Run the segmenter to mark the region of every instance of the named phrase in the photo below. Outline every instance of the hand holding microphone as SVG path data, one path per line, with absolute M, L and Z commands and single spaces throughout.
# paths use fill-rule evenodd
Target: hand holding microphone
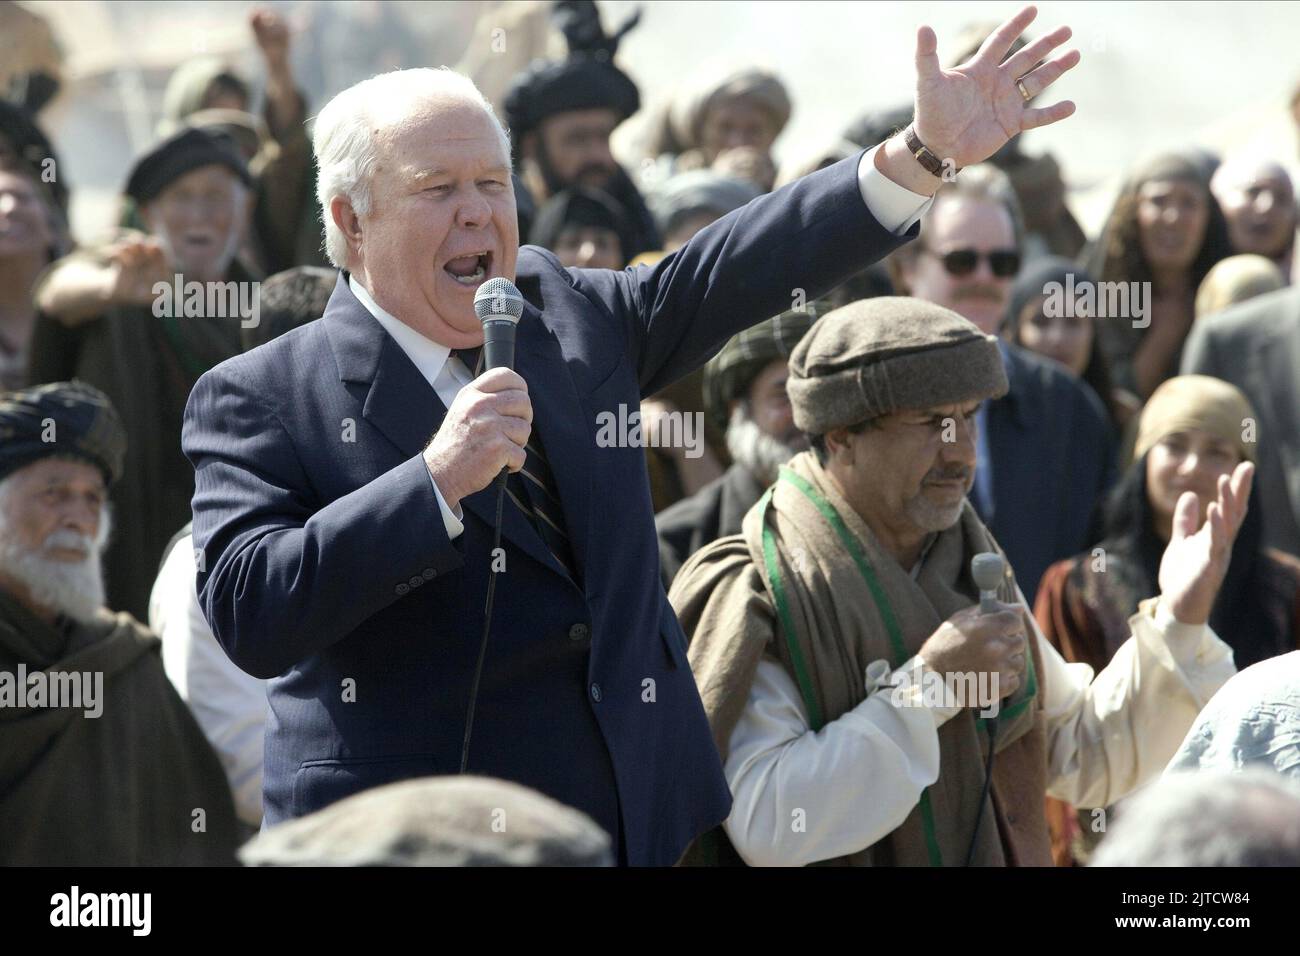
M 960 610 L 942 624 L 923 645 L 919 653 L 930 669 L 942 674 L 998 674 L 998 694 L 1004 698 L 1013 694 L 1018 687 L 1025 660 L 1026 635 L 1020 609 L 1014 605 L 1004 604 L 997 599 L 996 590 L 1002 579 L 1004 562 L 999 555 L 984 553 L 972 559 L 972 576 L 981 591 L 981 604 Z
M 971 576 L 980 591 L 980 602 L 979 607 L 981 615 L 998 614 L 1010 607 L 999 602 L 997 591 L 1005 576 L 1005 560 L 1002 555 L 992 552 L 975 554 L 971 561 Z M 1004 664 L 1014 669 L 1008 671 L 1004 668 L 998 673 L 1002 699 L 1008 699 L 1018 688 L 1025 661 L 1024 639 L 1018 642 L 1019 647 L 1008 656 Z M 1028 638 L 1021 630 L 1021 638 Z M 1019 608 L 1014 611 L 1019 618 Z
M 513 370 L 516 327 L 523 310 L 523 298 L 515 286 L 504 278 L 495 278 L 480 286 L 475 296 L 475 311 L 484 327 L 484 373 L 459 391 L 438 431 L 424 452 L 425 464 L 448 505 L 454 510 L 461 499 L 487 487 L 505 469 L 515 473 L 526 463 L 524 447 L 531 433 L 533 411 L 526 381 Z

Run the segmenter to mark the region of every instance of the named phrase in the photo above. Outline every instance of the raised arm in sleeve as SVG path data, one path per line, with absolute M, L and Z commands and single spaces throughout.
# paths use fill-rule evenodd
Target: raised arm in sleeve
M 624 326 L 629 355 L 645 396 L 653 393 L 702 365 L 735 333 L 791 308 L 800 298 L 809 302 L 893 251 L 920 231 L 916 224 L 903 235 L 896 235 L 874 218 L 863 197 L 859 179 L 860 153 L 754 200 L 704 228 L 678 250 L 652 266 L 636 266 L 622 270 L 570 269 L 576 289 Z
M 1048 746 L 1048 793 L 1081 808 L 1102 807 L 1110 805 L 1163 771 L 1200 710 L 1235 671 L 1231 649 L 1207 626 L 1180 625 L 1164 607 L 1152 599 L 1130 618 L 1131 635 L 1104 669 L 1095 675 L 1087 663 L 1067 663 L 1043 636 L 1035 621 L 1033 627 L 1043 663 Z

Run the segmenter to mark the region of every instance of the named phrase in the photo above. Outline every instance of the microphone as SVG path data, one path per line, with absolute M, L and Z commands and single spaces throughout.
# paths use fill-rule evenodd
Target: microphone
M 474 298 L 474 311 L 483 327 L 484 335 L 483 353 L 485 370 L 501 367 L 513 369 L 516 329 L 524 308 L 524 299 L 517 287 L 503 276 L 488 280 L 479 287 Z
M 498 276 L 479 286 L 474 298 L 475 313 L 484 329 L 483 357 L 485 370 L 501 367 L 514 369 L 514 353 L 517 325 L 524 309 L 524 299 L 517 287 L 507 279 Z M 486 593 L 484 611 L 484 627 L 469 696 L 459 773 L 467 773 L 474 718 L 491 627 L 498 570 L 493 561 Z M 496 506 L 492 553 L 497 553 L 500 547 L 504 495 L 508 469 L 503 467 L 496 480 Z
M 998 609 L 997 589 L 1003 579 L 1005 563 L 1001 555 L 989 552 L 976 554 L 971 561 L 971 575 L 974 582 L 980 590 L 980 605 L 981 613 L 996 613 Z
M 974 555 L 971 560 L 970 570 L 972 579 L 980 591 L 980 606 L 981 614 L 997 613 L 999 603 L 996 590 L 1004 578 L 1005 562 L 1001 554 L 986 552 Z M 992 772 L 998 727 L 998 716 L 996 712 L 985 719 L 989 737 L 988 750 L 985 766 L 985 779 L 965 863 L 967 867 L 971 865 L 984 808 L 989 798 Z

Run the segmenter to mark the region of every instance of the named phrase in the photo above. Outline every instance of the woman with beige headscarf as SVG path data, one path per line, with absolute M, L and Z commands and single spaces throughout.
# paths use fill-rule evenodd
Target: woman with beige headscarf
M 1033 614 L 1044 634 L 1068 661 L 1088 663 L 1099 673 L 1129 633 L 1127 622 L 1142 600 L 1158 593 L 1159 558 L 1170 536 L 1171 521 L 1178 498 L 1186 491 L 1196 492 L 1201 505 L 1201 521 L 1223 475 L 1230 475 L 1240 461 L 1257 459 L 1257 417 L 1247 398 L 1233 385 L 1208 376 L 1188 375 L 1169 379 L 1154 392 L 1139 418 L 1133 463 L 1112 494 L 1102 542 L 1092 551 L 1050 566 L 1039 585 Z M 1295 650 L 1300 643 L 1300 560 L 1261 545 L 1262 528 L 1268 516 L 1261 512 L 1257 493 L 1252 492 L 1248 511 L 1234 545 L 1227 574 L 1210 617 L 1210 626 L 1232 649 L 1238 671 L 1263 659 Z M 1096 839 L 1089 810 L 1082 812 L 1078 826 L 1071 808 L 1049 802 L 1048 816 L 1053 830 L 1053 854 L 1059 865 L 1084 855 Z
M 1210 269 L 1198 288 L 1195 301 L 1196 320 L 1248 299 L 1283 288 L 1287 283 L 1282 270 L 1272 261 L 1261 255 L 1241 254 L 1223 259 Z

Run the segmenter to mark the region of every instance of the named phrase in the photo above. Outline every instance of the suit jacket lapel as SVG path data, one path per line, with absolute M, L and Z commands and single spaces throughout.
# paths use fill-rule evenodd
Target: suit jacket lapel
M 380 431 L 408 459 L 422 450 L 441 425 L 447 411 L 436 392 L 397 343 L 352 294 L 342 273 L 323 317 L 342 380 L 369 386 L 363 402 L 362 417 Z M 564 575 L 563 568 L 550 555 L 543 541 L 524 515 L 507 499 L 502 508 L 502 535 L 539 562 Z M 496 482 L 461 501 L 462 509 L 473 513 L 491 529 L 496 519 Z
M 347 284 L 346 272 L 341 275 L 322 318 L 333 349 L 341 380 L 368 386 L 363 402 L 362 416 L 380 431 L 404 456 L 409 458 L 420 452 L 441 424 L 446 410 L 436 393 L 396 342 L 386 332 L 381 325 L 352 294 Z

